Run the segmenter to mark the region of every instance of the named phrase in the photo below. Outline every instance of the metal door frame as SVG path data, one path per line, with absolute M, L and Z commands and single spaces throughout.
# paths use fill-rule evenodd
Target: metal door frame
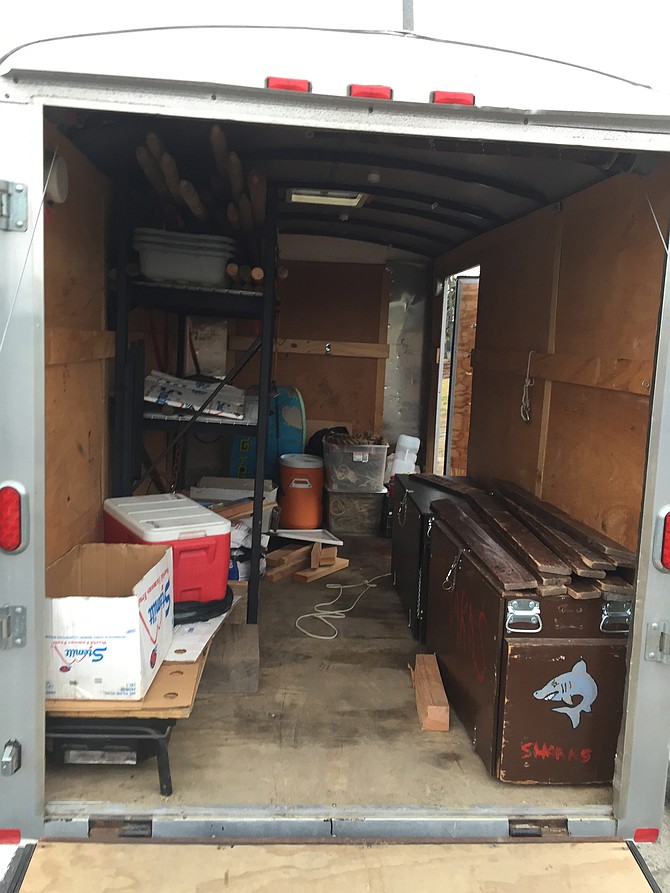
M 319 124 L 319 128 L 371 132 L 491 140 L 670 153 L 670 119 L 577 113 L 484 109 L 474 118 L 451 110 L 409 103 L 372 102 L 359 105 L 340 97 L 276 95 L 260 90 L 214 85 L 39 72 L 14 72 L 1 78 L 0 119 L 3 134 L 12 133 L 14 138 L 2 142 L 3 179 L 14 177 L 28 183 L 31 199 L 30 222 L 34 223 L 42 176 L 42 106 L 111 110 L 199 118 L 298 126 Z M 29 611 L 31 640 L 25 650 L 0 657 L 10 670 L 12 708 L 0 718 L 10 737 L 24 735 L 24 766 L 12 780 L 0 779 L 0 816 L 14 815 L 28 834 L 37 829 L 43 804 L 42 711 L 42 619 L 35 607 L 43 597 L 44 537 L 44 466 L 43 295 L 42 238 L 38 228 L 15 314 L 11 348 L 4 361 L 21 370 L 21 389 L 2 407 L 3 428 L 20 416 L 12 445 L 0 438 L 0 457 L 27 486 L 31 501 L 31 546 L 19 556 L 2 556 L 0 571 L 13 593 L 20 593 Z M 615 779 L 614 811 L 620 835 L 630 837 L 638 827 L 660 827 L 670 738 L 670 687 L 667 683 L 667 665 L 642 659 L 646 623 L 668 616 L 669 579 L 653 566 L 652 549 L 655 518 L 660 506 L 670 501 L 670 467 L 663 467 L 658 457 L 670 454 L 670 417 L 662 411 L 670 406 L 670 321 L 664 312 L 659 337 L 659 359 L 655 374 L 650 430 L 651 460 L 648 464 L 635 620 L 632 633 L 624 728 Z M 16 282 L 25 253 L 25 236 L 0 234 L 0 262 Z M 582 809 L 571 811 L 575 828 L 583 817 L 592 835 L 611 828 L 611 818 L 592 821 Z M 475 807 L 454 826 L 454 837 L 483 811 Z M 666 286 L 662 304 L 670 300 Z M 395 822 L 402 818 L 389 811 Z M 4 717 L 11 716 L 11 730 Z
M 36 837 L 41 833 L 44 813 L 44 671 L 43 667 L 45 534 L 44 515 L 44 333 L 42 200 L 43 184 L 43 115 L 41 105 L 0 103 L 0 179 L 26 185 L 28 198 L 27 231 L 0 233 L 0 343 L 6 333 L 0 356 L 0 380 L 3 392 L 0 402 L 0 481 L 16 481 L 27 490 L 28 544 L 24 550 L 13 554 L 0 551 L 0 603 L 21 606 L 27 615 L 26 645 L 0 651 L 0 752 L 8 740 L 18 741 L 21 747 L 21 767 L 10 777 L 0 776 L 0 834 L 5 829 L 18 829 L 24 837 Z

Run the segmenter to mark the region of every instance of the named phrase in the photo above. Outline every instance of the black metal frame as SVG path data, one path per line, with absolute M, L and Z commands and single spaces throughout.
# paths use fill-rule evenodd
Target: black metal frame
M 108 745 L 124 741 L 133 741 L 139 762 L 156 755 L 160 792 L 164 796 L 170 796 L 173 791 L 168 750 L 169 739 L 177 719 L 151 719 L 141 720 L 121 717 L 104 719 L 91 717 L 77 718 L 47 717 L 46 728 L 46 739 L 60 742 L 98 746 L 102 749 Z M 66 745 L 61 744 L 59 751 Z M 58 751 L 57 757 L 63 755 Z
M 134 473 L 139 453 L 136 432 L 137 424 L 134 392 L 137 376 L 137 364 L 129 362 L 128 328 L 130 310 L 138 305 L 177 312 L 181 331 L 186 314 L 216 314 L 224 318 L 247 318 L 260 320 L 261 333 L 220 385 L 231 382 L 254 354 L 260 352 L 259 408 L 257 425 L 234 425 L 207 426 L 219 434 L 243 430 L 257 438 L 250 576 L 248 584 L 247 623 L 256 623 L 258 614 L 264 478 L 272 366 L 272 348 L 274 335 L 276 255 L 277 249 L 277 188 L 268 183 L 264 247 L 264 281 L 262 294 L 238 289 L 218 289 L 192 288 L 130 281 L 126 273 L 129 240 L 126 197 L 122 196 L 117 216 L 117 296 L 114 318 L 116 331 L 115 392 L 113 427 L 112 495 L 129 496 L 197 422 L 201 412 L 213 398 L 215 393 L 195 411 L 189 420 L 176 422 L 167 416 L 164 422 L 154 419 L 141 422 L 144 427 L 178 432 L 168 446 L 142 475 Z

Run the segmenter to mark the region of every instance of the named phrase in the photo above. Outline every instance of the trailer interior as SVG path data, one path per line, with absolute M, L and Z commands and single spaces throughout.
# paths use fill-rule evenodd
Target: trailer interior
M 273 381 L 300 389 L 310 432 L 337 425 L 383 434 L 392 445 L 401 432 L 421 437 L 420 467 L 432 474 L 435 464 L 444 281 L 466 270 L 480 268 L 474 347 L 459 372 L 472 380 L 466 451 L 458 472 L 483 482 L 501 478 L 515 483 L 637 552 L 657 328 L 665 255 L 662 239 L 670 210 L 670 165 L 665 157 L 601 150 L 400 136 L 200 120 L 69 109 L 47 109 L 44 151 L 64 157 L 70 177 L 67 201 L 45 208 L 46 566 L 80 543 L 103 541 L 102 503 L 109 494 L 115 459 L 112 435 L 114 340 L 112 325 L 121 233 L 161 225 L 159 200 L 137 164 L 136 151 L 155 132 L 176 160 L 181 176 L 197 184 L 209 181 L 213 167 L 209 133 L 218 122 L 246 175 L 256 171 L 278 193 L 279 263 L 288 275 L 278 281 Z M 175 793 L 161 797 L 153 760 L 134 766 L 47 765 L 46 792 L 51 809 L 78 802 L 102 816 L 111 804 L 140 809 L 240 806 L 260 809 L 289 807 L 468 810 L 502 808 L 510 815 L 611 814 L 611 785 L 513 785 L 490 776 L 456 714 L 447 733 L 420 731 L 408 665 L 426 648 L 413 638 L 390 576 L 390 540 L 381 536 L 350 536 L 341 549 L 350 566 L 334 577 L 309 585 L 261 582 L 259 605 L 260 683 L 257 693 L 233 695 L 202 686 L 190 718 L 176 724 L 169 747 Z M 130 320 L 131 339 L 145 341 L 145 368 L 174 373 L 178 351 L 176 318 L 169 311 L 135 309 Z M 338 626 L 337 639 L 310 638 L 295 627 L 296 619 L 338 594 L 323 583 L 347 584 L 341 600 L 349 606 L 373 578 L 379 578 Z M 224 436 L 190 439 L 185 464 L 189 475 L 223 474 Z M 295 204 L 286 193 L 293 188 L 361 193 L 360 207 Z M 228 320 L 228 363 L 239 357 L 255 332 L 252 321 Z M 357 344 L 356 356 L 290 348 L 290 343 Z M 147 455 L 156 456 L 166 443 L 164 432 L 149 431 L 143 442 Z M 528 370 L 532 372 L 529 422 L 519 416 Z M 258 374 L 252 363 L 236 384 L 250 387 Z M 169 456 L 157 472 L 169 484 L 173 470 Z

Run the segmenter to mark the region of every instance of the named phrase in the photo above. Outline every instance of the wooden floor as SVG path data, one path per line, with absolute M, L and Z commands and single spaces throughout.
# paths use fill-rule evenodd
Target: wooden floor
M 649 885 L 623 842 L 603 843 L 395 845 L 245 845 L 229 846 L 125 844 L 39 844 L 20 890 L 25 893 L 83 893 L 112 891 L 177 893 L 227 890 L 287 893 L 298 891 L 404 893 L 411 891 L 462 893 L 513 893 L 524 890 L 546 893 L 579 893 L 605 890 L 609 893 L 650 893 Z
M 472 749 L 468 736 L 452 710 L 452 728 L 448 733 L 420 731 L 408 667 L 418 648 L 408 629 L 389 576 L 368 592 L 345 620 L 338 622 L 339 636 L 330 642 L 306 637 L 295 628 L 296 617 L 338 594 L 325 588 L 326 579 L 312 584 L 276 583 L 263 585 L 259 627 L 261 658 L 260 688 L 256 694 L 228 695 L 200 692 L 191 718 L 177 723 L 170 746 L 174 791 L 171 798 L 160 797 L 154 759 L 136 767 L 51 767 L 47 775 L 48 801 L 84 800 L 140 806 L 218 806 L 419 807 L 466 809 L 483 805 L 493 807 L 572 807 L 611 804 L 610 786 L 556 787 L 506 785 L 490 777 Z M 390 543 L 385 539 L 353 538 L 339 551 L 352 560 L 349 568 L 329 580 L 355 584 L 390 570 Z M 347 589 L 340 602 L 350 606 L 361 589 Z M 309 627 L 322 635 L 328 632 L 324 625 Z

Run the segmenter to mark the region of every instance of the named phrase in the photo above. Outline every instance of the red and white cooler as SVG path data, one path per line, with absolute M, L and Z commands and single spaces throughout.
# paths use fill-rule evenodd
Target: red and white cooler
M 204 602 L 223 599 L 227 590 L 230 555 L 231 524 L 228 519 L 221 517 L 182 494 L 161 494 L 144 496 L 113 498 L 104 501 L 104 525 L 105 543 L 169 544 L 173 548 L 173 563 L 174 603 L 189 601 Z

